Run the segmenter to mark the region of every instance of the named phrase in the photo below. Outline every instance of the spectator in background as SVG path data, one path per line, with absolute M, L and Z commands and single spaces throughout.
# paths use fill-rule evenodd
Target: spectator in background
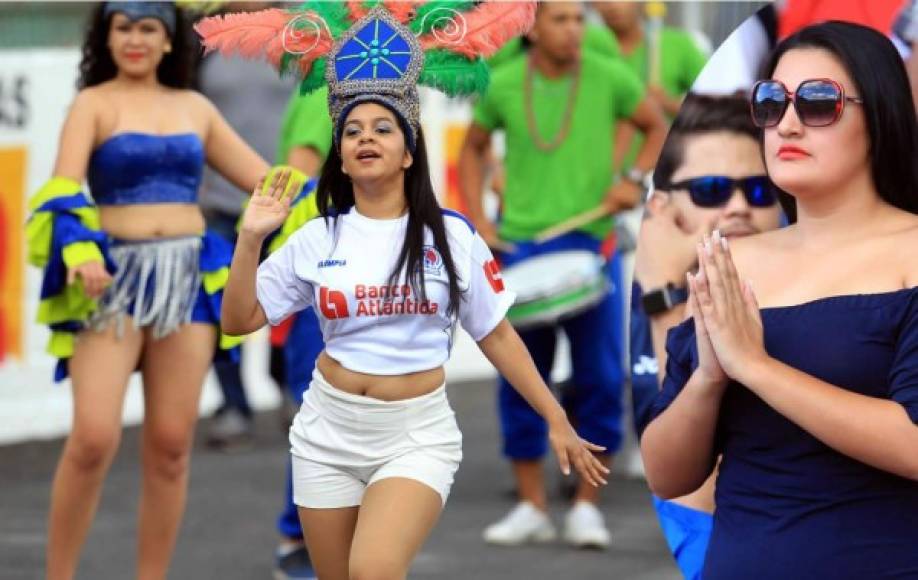
M 602 56 L 610 58 L 619 58 L 621 54 L 619 45 L 614 35 L 603 25 L 589 22 L 585 22 L 582 38 L 582 48 Z M 493 69 L 525 53 L 531 43 L 526 36 L 521 36 L 509 42 L 490 58 L 488 60 L 489 66 Z
M 199 70 L 198 89 L 210 99 L 231 125 L 263 158 L 273 161 L 282 112 L 293 84 L 293 80 L 280 78 L 277 74 L 259 63 L 239 57 L 227 57 L 214 52 L 202 60 Z M 214 363 L 224 401 L 217 411 L 207 436 L 208 445 L 224 450 L 250 447 L 253 442 L 253 425 L 252 410 L 246 395 L 239 361 L 221 360 Z M 205 173 L 200 196 L 200 202 L 208 226 L 233 244 L 236 239 L 236 225 L 242 212 L 243 202 L 249 196 L 208 167 Z M 265 4 L 260 2 L 235 2 L 226 7 L 235 11 L 265 9 Z M 282 397 L 286 401 L 284 386 L 278 381 Z
M 591 4 L 615 36 L 619 46 L 622 61 L 645 83 L 648 96 L 654 98 L 670 119 L 678 113 L 684 94 L 690 90 L 695 79 L 704 67 L 707 57 L 688 32 L 661 25 L 662 13 L 646 21 L 642 14 L 646 4 L 635 2 L 606 2 L 598 1 Z M 617 166 L 625 170 L 632 166 L 642 141 L 641 136 L 635 134 L 633 127 L 626 125 L 617 130 L 616 151 Z M 662 3 L 652 3 L 664 10 Z
M 289 97 L 281 122 L 277 153 L 279 159 L 285 159 L 287 163 L 310 176 L 317 176 L 331 146 L 332 138 L 332 124 L 327 107 L 328 89 L 324 87 L 312 93 L 301 95 L 298 86 Z
M 741 96 L 725 97 L 700 96 L 689 93 L 671 128 L 654 172 L 654 190 L 646 205 L 644 221 L 640 230 L 631 305 L 630 357 L 632 372 L 632 397 L 634 418 L 639 434 L 649 420 L 650 408 L 659 390 L 659 379 L 666 364 L 665 340 L 667 332 L 685 318 L 685 274 L 696 268 L 695 247 L 705 234 L 717 229 L 729 237 L 747 236 L 779 227 L 780 210 L 775 191 L 766 175 L 757 130 L 751 119 L 747 98 Z M 662 530 L 675 559 L 686 580 L 699 579 L 712 523 L 714 504 L 712 476 L 700 489 L 688 496 L 667 501 L 654 499 Z
M 476 106 L 459 161 L 460 184 L 477 230 L 491 247 L 508 249 L 502 239 L 513 243 L 515 250 L 501 253 L 505 266 L 541 254 L 570 248 L 598 252 L 601 239 L 611 230 L 612 220 L 605 216 L 547 244 L 536 244 L 532 238 L 543 229 L 602 205 L 612 213 L 638 204 L 643 176 L 628 175 L 616 184 L 612 166 L 612 137 L 617 121 L 629 118 L 649 136 L 635 166 L 646 171 L 652 166 L 664 138 L 666 121 L 654 102 L 646 99 L 640 82 L 624 65 L 582 49 L 585 10 L 581 3 L 541 3 L 538 8 L 535 25 L 529 34 L 530 48 L 496 69 L 488 90 Z M 622 354 L 609 345 L 610 310 L 620 295 L 620 281 L 616 292 L 608 294 L 600 304 L 562 323 L 572 345 L 576 420 L 585 437 L 607 448 L 601 461 L 609 463 L 620 442 Z M 548 515 L 541 460 L 547 450 L 546 425 L 536 412 L 501 378 L 499 403 L 505 455 L 512 461 L 520 501 L 507 516 L 484 531 L 486 542 L 512 545 L 549 539 L 556 534 Z M 581 481 L 565 523 L 565 540 L 576 546 L 607 547 L 611 539 L 596 504 L 599 493 L 585 481 Z M 506 132 L 506 185 L 500 229 L 484 215 L 481 198 L 485 155 L 493 131 Z M 544 379 L 548 382 L 553 360 L 557 327 L 553 325 L 520 332 Z

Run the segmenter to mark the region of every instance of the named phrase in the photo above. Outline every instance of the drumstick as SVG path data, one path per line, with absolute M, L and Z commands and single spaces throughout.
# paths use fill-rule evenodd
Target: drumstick
M 550 227 L 540 232 L 534 237 L 534 241 L 538 243 L 543 243 L 570 232 L 597 219 L 605 216 L 610 213 L 609 208 L 604 204 L 576 215 L 560 223 Z
M 502 240 L 497 240 L 489 245 L 491 248 L 505 253 L 512 253 L 516 252 L 516 246 L 509 242 Z
M 666 11 L 666 5 L 662 2 L 650 2 L 645 5 L 645 12 L 648 18 L 647 28 L 648 44 L 648 70 L 647 83 L 650 85 L 659 85 L 661 80 L 660 75 L 660 39 L 663 21 Z

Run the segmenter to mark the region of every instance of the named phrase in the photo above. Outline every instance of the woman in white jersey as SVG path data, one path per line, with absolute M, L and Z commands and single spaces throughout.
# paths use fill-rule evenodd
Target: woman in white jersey
M 603 449 L 579 438 L 536 369 L 524 345 L 504 317 L 514 295 L 504 288 L 499 269 L 485 243 L 462 215 L 439 208 L 431 183 L 419 117 L 416 83 L 424 60 L 420 45 L 430 46 L 422 34 L 419 40 L 403 23 L 420 14 L 391 14 L 380 6 L 363 15 L 332 47 L 328 59 L 329 106 L 334 125 L 334 145 L 323 168 L 316 195 L 321 216 L 305 224 L 259 268 L 258 258 L 264 239 L 284 222 L 289 212 L 289 173 L 276 174 L 264 193 L 254 196 L 244 215 L 224 301 L 224 331 L 243 335 L 313 305 L 318 313 L 325 343 L 302 407 L 291 428 L 294 493 L 310 554 L 321 579 L 403 578 L 443 508 L 461 458 L 461 436 L 445 393 L 443 364 L 448 360 L 457 321 L 475 339 L 486 356 L 550 424 L 550 439 L 565 474 L 572 464 L 592 485 L 604 484 L 608 471 L 591 453 Z M 532 19 L 532 5 L 485 5 L 507 35 L 517 34 Z M 514 15 L 520 24 L 507 26 Z

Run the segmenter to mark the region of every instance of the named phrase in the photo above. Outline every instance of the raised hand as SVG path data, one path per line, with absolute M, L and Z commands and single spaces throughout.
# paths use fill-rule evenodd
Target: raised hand
M 262 239 L 281 226 L 289 214 L 292 197 L 283 195 L 290 183 L 292 191 L 299 191 L 303 183 L 291 183 L 292 172 L 288 169 L 284 169 L 275 173 L 269 183 L 265 184 L 265 176 L 258 182 L 243 216 L 240 228 L 241 232 Z
M 728 376 L 742 382 L 740 376 L 745 368 L 752 367 L 749 363 L 769 357 L 764 347 L 764 332 L 759 308 L 751 287 L 747 281 L 740 280 L 731 255 L 728 242 L 716 230 L 711 238 L 706 237 L 698 249 L 701 270 L 693 285 L 705 328 L 718 362 Z
M 648 203 L 638 236 L 638 243 L 635 258 L 634 275 L 645 291 L 664 286 L 668 283 L 679 285 L 681 279 L 694 265 L 696 258 L 695 247 L 703 232 L 685 231 L 681 223 L 681 214 L 673 203 L 667 203 L 661 207 Z
M 590 443 L 580 437 L 566 419 L 550 426 L 549 432 L 549 440 L 557 456 L 561 470 L 564 474 L 569 475 L 571 463 L 583 479 L 595 487 L 608 484 L 606 478 L 610 470 L 592 453 L 605 451 L 605 447 Z

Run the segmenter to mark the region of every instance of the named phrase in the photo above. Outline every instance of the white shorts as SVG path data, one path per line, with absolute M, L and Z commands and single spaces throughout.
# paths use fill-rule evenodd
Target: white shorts
M 360 505 L 365 489 L 376 481 L 393 477 L 409 478 L 427 485 L 438 493 L 445 504 L 462 456 L 462 436 L 447 398 L 445 385 L 426 395 L 402 401 L 387 401 L 351 394 L 335 388 L 315 368 L 312 380 L 290 430 L 294 504 L 309 508 L 336 508 Z

